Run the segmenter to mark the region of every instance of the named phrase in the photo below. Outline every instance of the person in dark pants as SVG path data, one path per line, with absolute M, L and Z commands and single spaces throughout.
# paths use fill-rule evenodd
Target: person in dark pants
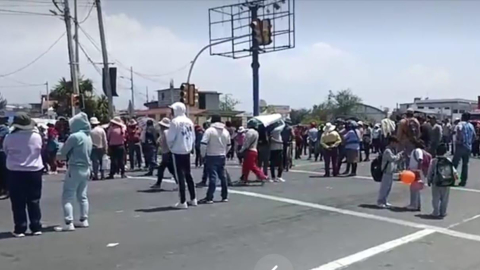
M 230 134 L 223 123 L 221 123 L 221 117 L 218 115 L 213 115 L 211 119 L 212 124 L 204 133 L 201 143 L 201 148 L 202 156 L 205 157 L 205 165 L 208 174 L 209 182 L 207 193 L 205 198 L 200 200 L 199 203 L 208 204 L 213 203 L 214 194 L 216 187 L 217 178 L 220 180 L 222 189 L 221 192 L 222 202 L 228 202 L 228 187 L 225 170 L 226 158 L 227 154 L 232 146 L 231 141 Z
M 135 171 L 135 162 L 139 170 L 142 168 L 142 147 L 140 139 L 141 135 L 141 131 L 139 126 L 137 122 L 133 119 L 128 122 L 127 131 L 127 139 L 126 139 L 130 164 L 130 169 Z
M 470 117 L 470 113 L 463 113 L 461 120 L 455 128 L 456 138 L 455 145 L 455 149 L 454 156 L 452 162 L 454 167 L 457 168 L 461 159 L 462 165 L 459 186 L 465 186 L 467 182 L 468 176 L 468 169 L 469 161 L 472 149 L 472 144 L 476 136 L 475 130 L 472 124 L 469 123 Z
M 41 156 L 42 144 L 42 138 L 35 128 L 34 123 L 28 115 L 24 113 L 18 113 L 14 116 L 12 133 L 6 136 L 3 143 L 3 147 L 6 157 L 6 166 L 8 170 L 8 185 L 15 227 L 13 233 L 14 237 L 24 237 L 27 230 L 27 211 L 30 222 L 30 229 L 33 235 L 41 235 L 42 233 L 40 200 L 42 192 L 43 161 Z
M 270 150 L 269 157 L 270 155 L 269 163 L 270 171 L 271 175 L 270 182 L 286 182 L 282 177 L 283 171 L 283 142 L 281 134 L 282 130 L 277 128 L 270 132 L 270 138 L 269 136 L 270 145 L 269 143 Z M 276 176 L 275 174 L 275 169 L 279 170 Z
M 108 145 L 106 132 L 100 125 L 100 123 L 96 117 L 91 117 L 90 121 L 92 129 L 90 135 L 92 140 L 93 148 L 91 154 L 92 170 L 93 168 L 92 176 L 92 180 L 99 180 L 98 174 L 100 171 L 100 179 L 103 180 L 104 178 L 103 161 L 103 157 L 106 153 Z
M 148 120 L 146 124 L 145 141 L 145 155 L 146 159 L 145 161 L 148 165 L 148 172 L 144 175 L 147 176 L 152 176 L 154 170 L 157 166 L 156 160 L 157 152 L 157 148 L 158 132 L 156 128 L 155 128 L 152 120 Z
M 324 177 L 330 177 L 330 165 L 332 165 L 333 171 L 333 175 L 334 177 L 338 175 L 338 169 L 339 169 L 337 165 L 338 161 L 338 148 L 342 141 L 342 140 L 339 134 L 335 129 L 336 127 L 330 123 L 327 123 L 324 128 L 324 130 L 320 142 L 324 151 L 325 173 Z
M 185 181 L 187 185 L 190 195 L 190 205 L 195 207 L 198 203 L 196 198 L 195 185 L 191 172 L 190 156 L 194 146 L 195 139 L 194 126 L 191 120 L 185 115 L 186 110 L 185 103 L 177 102 L 170 106 L 173 118 L 170 124 L 170 127 L 166 137 L 167 139 L 167 144 L 172 154 L 175 171 L 175 176 L 178 182 L 180 202 L 175 205 L 176 208 L 182 209 L 186 209 L 188 208 L 185 191 Z
M 7 178 L 6 157 L 5 153 L 3 150 L 3 143 L 4 139 L 9 133 L 9 129 L 7 125 L 6 126 L 8 119 L 7 117 L 0 117 L 0 200 L 7 199 L 8 197 Z M 47 160 L 44 160 L 44 165 L 46 161 Z M 44 151 L 42 151 L 43 155 Z
M 158 144 L 161 150 L 162 157 L 160 165 L 158 167 L 157 178 L 157 182 L 150 188 L 155 189 L 161 189 L 161 185 L 163 180 L 165 169 L 169 170 L 170 174 L 175 175 L 172 158 L 172 155 L 168 147 L 167 143 L 166 138 L 170 124 L 170 120 L 167 118 L 163 118 L 159 124 L 161 131 L 160 136 L 158 140 Z M 175 177 L 174 178 L 177 184 L 179 183 Z
M 370 161 L 370 153 L 372 146 L 372 128 L 367 124 L 365 124 L 362 136 L 362 141 L 363 147 L 365 154 L 365 159 L 364 161 L 366 162 Z
M 195 167 L 197 168 L 202 166 L 203 164 L 203 162 L 201 152 L 201 142 L 204 132 L 204 131 L 200 126 L 196 126 L 195 129 L 195 139 L 196 137 L 195 144 Z
M 281 135 L 283 143 L 283 154 L 282 152 L 283 158 L 283 168 L 287 170 L 287 172 L 290 168 L 291 164 L 291 156 L 289 156 L 289 150 L 292 145 L 292 142 L 294 137 L 294 133 L 293 129 L 291 125 L 292 123 L 290 118 L 286 118 L 285 121 L 285 126 L 281 133 Z
M 114 175 L 119 172 L 121 173 L 121 178 L 125 178 L 125 174 L 124 155 L 125 154 L 124 141 L 125 127 L 120 117 L 116 117 L 110 121 L 110 125 L 108 129 L 107 136 L 109 147 L 109 154 L 111 162 L 110 173 L 108 179 L 114 179 Z

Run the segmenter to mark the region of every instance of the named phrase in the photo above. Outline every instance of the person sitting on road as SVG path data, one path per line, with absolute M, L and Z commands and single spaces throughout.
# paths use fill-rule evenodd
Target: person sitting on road
M 218 115 L 213 115 L 211 120 L 212 124 L 205 132 L 202 138 L 201 145 L 201 153 L 205 160 L 209 182 L 207 193 L 205 198 L 200 200 L 199 203 L 205 204 L 209 204 L 213 203 L 214 193 L 216 188 L 217 178 L 221 181 L 221 190 L 222 202 L 228 202 L 228 186 L 225 172 L 226 156 L 232 146 L 231 143 L 230 133 L 225 126 L 225 124 L 221 123 L 221 117 Z
M 388 144 L 385 150 L 382 154 L 382 161 L 381 165 L 382 173 L 382 177 L 378 197 L 377 202 L 377 206 L 381 208 L 386 208 L 391 206 L 388 202 L 388 197 L 390 193 L 392 187 L 393 181 L 393 174 L 397 172 L 398 164 L 402 159 L 403 152 L 397 152 L 397 148 L 399 143 L 398 139 L 394 136 L 390 136 L 388 139 Z

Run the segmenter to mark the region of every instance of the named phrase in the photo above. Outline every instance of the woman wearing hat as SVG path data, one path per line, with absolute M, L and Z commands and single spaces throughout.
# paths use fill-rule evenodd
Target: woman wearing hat
M 345 150 L 347 162 L 347 168 L 344 174 L 348 174 L 350 168 L 352 168 L 351 172 L 348 176 L 356 176 L 360 147 L 361 141 L 361 137 L 358 127 L 357 123 L 355 121 L 351 121 L 347 127 L 348 132 L 345 134 L 344 138 Z
M 335 129 L 336 127 L 330 123 L 327 123 L 324 128 L 324 130 L 320 140 L 320 143 L 324 152 L 325 172 L 325 177 L 330 177 L 330 164 L 332 164 L 333 170 L 333 176 L 338 176 L 338 169 L 339 169 L 337 165 L 338 161 L 337 162 L 338 156 L 338 148 L 342 141 L 340 135 Z
M 110 172 L 108 179 L 114 179 L 114 175 L 119 172 L 121 173 L 121 177 L 125 179 L 125 171 L 124 158 L 125 150 L 124 146 L 125 126 L 122 121 L 120 117 L 115 117 L 110 121 L 110 125 L 108 129 L 107 136 L 108 143 L 109 149 L 109 153 L 111 161 Z
M 18 112 L 13 121 L 13 131 L 4 138 L 3 149 L 6 155 L 6 166 L 8 170 L 8 183 L 12 208 L 15 227 L 13 233 L 14 237 L 24 237 L 27 230 L 27 209 L 30 222 L 30 229 L 33 235 L 41 235 L 41 216 L 40 201 L 42 190 L 42 176 L 44 167 L 41 155 L 42 147 L 42 138 L 39 133 L 35 129 L 35 124 L 27 114 Z

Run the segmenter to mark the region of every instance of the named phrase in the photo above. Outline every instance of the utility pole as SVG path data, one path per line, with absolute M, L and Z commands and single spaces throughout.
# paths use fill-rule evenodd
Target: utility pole
M 259 43 L 255 36 L 252 30 L 252 61 L 251 65 L 253 74 L 253 112 L 254 116 L 258 116 L 260 111 L 259 104 L 259 70 L 260 66 L 259 61 Z M 252 21 L 258 20 L 258 12 L 259 6 L 255 3 L 250 5 L 251 17 Z
M 133 67 L 131 67 L 130 74 L 131 72 L 130 76 L 131 75 L 130 79 L 131 83 L 131 102 L 133 110 L 132 109 L 132 114 L 135 109 L 134 92 L 133 75 Z M 132 116 L 133 118 L 133 115 Z
M 97 9 L 99 24 L 99 28 L 102 50 L 103 61 L 104 67 L 104 78 L 106 91 L 108 99 L 109 107 L 109 114 L 110 118 L 113 118 L 114 113 L 113 104 L 113 99 L 111 87 L 109 67 L 108 60 L 107 46 L 106 45 L 105 34 L 101 4 L 101 0 L 95 0 Z
M 174 81 L 172 78 L 170 81 L 170 92 L 171 104 L 175 103 L 174 102 L 174 94 L 173 96 L 174 90 Z
M 149 90 L 147 85 L 146 90 L 146 101 L 148 104 L 149 100 Z
M 71 26 L 71 18 L 70 13 L 69 2 L 68 0 L 64 0 L 64 11 L 63 13 L 66 26 L 67 37 L 67 41 L 69 57 L 70 67 L 71 79 L 73 90 L 73 94 L 79 95 L 79 86 L 77 70 L 75 64 L 75 59 L 74 55 L 72 35 Z M 77 113 L 78 109 L 72 104 L 72 117 Z
M 49 86 L 48 81 L 45 83 L 46 87 L 46 96 L 47 108 L 47 112 L 48 110 L 50 107 L 49 99 L 50 101 L 49 94 Z
M 80 71 L 79 54 L 79 34 L 78 29 L 79 31 L 78 16 L 78 9 L 77 0 L 74 0 L 74 14 L 75 20 L 74 18 L 75 26 L 75 30 L 74 34 L 75 38 L 75 60 L 78 77 L 80 75 Z

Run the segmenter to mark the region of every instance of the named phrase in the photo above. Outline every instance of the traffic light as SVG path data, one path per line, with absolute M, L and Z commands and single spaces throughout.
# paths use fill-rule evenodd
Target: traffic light
M 189 106 L 195 106 L 196 100 L 196 91 L 195 84 L 189 84 L 188 86 L 187 97 L 187 101 Z
M 185 83 L 183 83 L 180 88 L 181 92 L 180 90 L 180 102 L 185 103 L 183 104 L 187 104 L 187 95 L 188 95 L 187 93 L 189 88 L 189 84 Z
M 262 45 L 262 21 L 259 19 L 254 19 L 251 24 L 253 40 L 254 38 L 258 43 L 258 45 Z
M 270 19 L 266 19 L 262 21 L 262 40 L 261 45 L 268 45 L 272 43 L 272 26 L 271 21 Z

